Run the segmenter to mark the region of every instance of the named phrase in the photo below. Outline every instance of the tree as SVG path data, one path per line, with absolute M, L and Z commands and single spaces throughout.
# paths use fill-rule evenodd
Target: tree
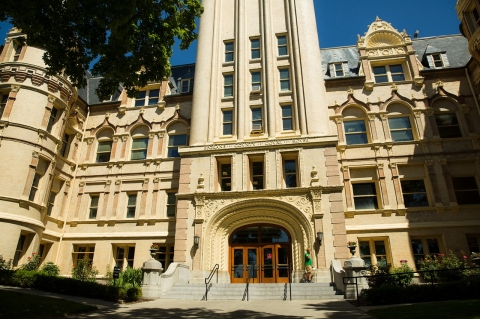
M 199 0 L 131 0 L 127 1 L 109 0 L 51 0 L 47 1 L 31 0 L 5 0 L 0 8 L 0 21 L 8 21 L 27 35 L 28 44 L 40 46 L 47 51 L 43 57 L 51 76 L 65 70 L 75 87 L 82 87 L 86 86 L 85 72 L 93 61 L 92 75 L 102 77 L 97 93 L 101 99 L 106 99 L 122 84 L 130 97 L 135 96 L 135 87 L 143 87 L 150 81 L 160 81 L 170 75 L 170 59 L 175 38 L 181 39 L 180 49 L 186 49 L 197 36 L 195 19 L 201 15 L 203 8 Z

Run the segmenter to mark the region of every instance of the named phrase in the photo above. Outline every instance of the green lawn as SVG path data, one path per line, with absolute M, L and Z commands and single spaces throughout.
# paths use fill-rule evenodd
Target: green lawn
M 373 309 L 367 312 L 376 319 L 423 319 L 435 318 L 436 319 L 480 319 L 480 300 L 463 300 L 459 301 L 454 301 L 430 303 L 396 307 L 377 309 Z
M 51 298 L 32 295 L 8 291 L 0 290 L 0 318 L 10 318 L 21 319 L 25 318 L 32 319 L 61 318 L 73 314 L 96 310 L 97 307 L 81 304 L 61 299 Z

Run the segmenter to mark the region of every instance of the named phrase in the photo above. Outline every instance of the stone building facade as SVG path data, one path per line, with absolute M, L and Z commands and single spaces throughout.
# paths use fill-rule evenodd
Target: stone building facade
M 109 101 L 100 101 L 94 93 L 100 79 L 89 76 L 87 89 L 75 90 L 64 75 L 46 77 L 41 48 L 19 45 L 15 38 L 20 35 L 15 29 L 10 32 L 0 57 L 0 230 L 6 240 L 0 241 L 0 254 L 20 265 L 34 252 L 60 266 L 62 274 L 69 275 L 72 264 L 86 256 L 102 274 L 115 265 L 139 267 L 148 257 L 151 243 L 161 246 L 157 256 L 167 269 L 172 260 L 190 266 L 192 282 L 201 282 L 217 263 L 223 281 L 239 283 L 254 275 L 254 282 L 286 282 L 291 274 L 296 278 L 303 272 L 305 250 L 311 247 L 318 280 L 324 280 L 332 261 L 349 259 L 347 241 L 358 241 L 360 254 L 367 264 L 395 265 L 405 258 L 412 266 L 425 255 L 448 251 L 478 251 L 480 243 L 479 192 L 479 107 L 474 86 L 467 41 L 460 35 L 415 39 L 377 18 L 353 46 L 319 49 L 313 1 L 275 0 L 210 1 L 203 1 L 205 11 L 201 19 L 196 64 L 172 67 L 172 76 L 161 83 L 150 83 L 132 100 L 120 86 Z

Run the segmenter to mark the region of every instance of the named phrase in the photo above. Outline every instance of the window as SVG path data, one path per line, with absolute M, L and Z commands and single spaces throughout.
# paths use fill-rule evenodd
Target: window
M 284 172 L 285 186 L 286 188 L 290 188 L 297 187 L 297 164 L 295 159 L 285 159 L 283 163 L 284 165 Z
M 259 59 L 260 57 L 260 39 L 256 38 L 258 39 L 251 39 L 251 59 Z
M 290 82 L 289 73 L 289 69 L 281 69 L 279 70 L 280 74 L 280 90 L 283 91 L 290 91 Z
M 470 254 L 474 253 L 480 253 L 480 235 L 474 236 L 476 235 L 467 235 L 467 243 L 469 248 Z
M 357 184 L 352 184 L 354 200 L 354 205 L 356 210 L 371 209 L 378 209 L 378 201 L 376 191 L 376 187 L 375 183 L 355 183 Z
M 282 107 L 281 105 L 282 115 L 282 130 L 284 131 L 293 130 L 293 125 L 292 106 L 290 105 L 283 105 Z
M 428 206 L 428 202 L 427 195 L 424 182 L 423 180 L 402 180 L 401 185 L 405 207 L 411 207 Z
M 231 110 L 225 110 L 227 111 L 223 111 L 223 115 L 222 128 L 223 128 L 222 135 L 232 135 L 233 133 L 233 111 Z
M 20 57 L 22 49 L 23 49 L 23 45 L 17 44 L 15 48 L 14 58 L 13 61 L 18 61 Z
M 138 194 L 134 193 L 132 194 L 127 194 L 128 201 L 127 202 L 127 209 L 126 218 L 134 218 L 135 216 L 136 209 L 137 195 Z
M 390 264 L 387 261 L 387 256 L 386 245 L 385 240 L 379 240 L 374 239 L 370 240 L 359 240 L 360 258 L 364 260 L 366 268 L 372 265 L 376 265 L 379 267 L 386 267 Z
M 434 54 L 430 55 L 432 56 L 433 63 L 436 68 L 439 68 L 444 66 L 443 60 L 442 59 L 442 55 L 440 54 Z
M 186 93 L 190 92 L 193 88 L 193 79 L 182 79 L 180 82 L 180 93 Z
M 368 142 L 367 134 L 366 130 L 365 121 L 363 120 L 356 120 L 352 121 L 345 121 L 344 124 L 346 143 L 348 145 L 354 145 L 367 144 Z
M 185 134 L 181 134 L 179 135 L 171 135 L 169 136 L 168 149 L 168 154 L 167 156 L 171 158 L 176 157 L 180 157 L 179 153 L 178 152 L 178 147 L 187 145 L 187 135 Z
M 337 77 L 343 77 L 345 75 L 344 72 L 343 67 L 343 63 L 335 63 L 333 64 L 334 68 L 334 72 L 335 72 L 334 76 Z
M 116 247 L 115 258 L 115 266 L 123 270 L 126 263 L 127 267 L 133 268 L 133 265 L 135 253 L 135 247 Z
M 232 97 L 234 92 L 233 83 L 233 74 L 226 74 L 228 75 L 224 75 L 224 97 Z
M 252 185 L 254 190 L 257 190 L 264 189 L 264 165 L 263 161 L 254 161 L 256 162 L 251 162 L 251 167 Z
M 25 247 L 27 236 L 22 234 L 21 234 L 17 243 L 12 266 L 15 267 L 17 267 L 20 260 L 24 254 Z
M 73 254 L 73 259 L 75 266 L 79 260 L 86 259 L 90 261 L 90 264 L 92 264 L 94 256 L 95 246 L 96 245 L 74 245 Z
M 251 86 L 252 84 L 252 89 L 251 89 L 253 92 L 262 90 L 261 89 L 261 72 L 257 71 L 256 72 L 252 72 L 251 75 L 252 81 Z
M 475 6 L 472 11 L 469 12 L 466 16 L 466 18 L 467 24 L 471 34 L 473 35 L 473 34 L 480 24 L 480 16 Z
M 90 202 L 89 215 L 89 219 L 96 219 L 98 210 L 99 200 L 99 195 L 90 195 Z
M 0 95 L 0 118 L 1 118 L 5 109 L 8 99 L 8 95 Z
M 219 175 L 220 185 L 221 191 L 231 191 L 231 182 L 232 178 L 231 169 L 231 163 L 220 163 L 219 165 L 220 177 Z
M 177 201 L 176 196 L 176 192 L 167 192 L 167 196 L 166 213 L 167 217 L 175 217 L 176 211 L 176 205 Z
M 62 157 L 66 158 L 67 156 L 68 158 L 69 146 L 69 141 L 70 137 L 69 135 L 65 133 L 63 136 L 62 141 L 62 145 L 60 153 Z
M 260 107 L 256 107 L 258 108 L 253 108 L 251 109 L 252 113 L 252 133 L 259 132 L 263 131 L 262 130 L 262 108 Z
M 375 79 L 375 83 L 384 83 L 389 82 L 404 81 L 405 79 L 403 68 L 401 64 L 396 64 L 396 65 L 374 66 L 372 67 Z
M 146 159 L 147 155 L 148 142 L 149 138 L 133 138 L 132 143 L 131 160 L 142 160 Z
M 228 41 L 230 42 L 225 42 L 225 62 L 230 62 L 234 61 L 234 42 L 232 41 Z
M 52 129 L 57 117 L 58 111 L 55 107 L 52 107 L 51 113 L 50 114 L 49 119 L 46 130 L 49 133 L 53 132 L 52 131 Z
M 444 113 L 442 114 L 435 114 L 435 118 L 439 133 L 441 138 L 449 138 L 462 137 L 457 117 L 455 113 Z
M 29 196 L 29 201 L 35 201 L 37 198 L 37 193 L 41 185 L 40 186 L 43 177 L 45 174 L 47 170 L 50 163 L 44 159 L 40 158 L 37 165 L 36 169 Z
M 388 121 L 391 135 L 393 142 L 413 141 L 413 137 L 411 125 L 409 117 L 398 117 L 388 118 Z
M 423 261 L 426 255 L 432 256 L 440 253 L 440 250 L 437 238 L 412 238 L 411 241 L 412 249 L 417 270 L 420 268 L 420 262 Z
M 98 143 L 97 153 L 96 160 L 97 163 L 108 162 L 110 161 L 111 155 L 112 145 L 112 141 L 103 141 Z M 132 160 L 133 158 L 133 149 L 132 151 Z M 133 141 L 135 142 L 136 141 L 141 139 L 137 139 Z M 134 147 L 133 145 L 132 148 Z
M 157 104 L 159 101 L 159 96 L 160 90 L 158 89 L 154 89 L 152 90 L 147 90 L 138 92 L 135 101 L 135 107 L 153 105 Z
M 284 35 L 280 36 L 277 36 L 278 50 L 278 55 L 280 56 L 284 56 L 288 55 L 287 40 L 286 36 Z
M 40 263 L 44 263 L 43 262 L 47 256 L 50 249 L 52 245 L 53 244 L 49 244 L 44 242 L 39 245 L 38 253 L 37 253 L 40 258 Z
M 480 204 L 480 196 L 478 190 L 478 188 L 475 177 L 470 176 L 468 177 L 452 177 L 453 188 L 454 188 L 458 204 Z
M 58 193 L 52 190 L 50 193 L 50 194 L 47 205 L 47 213 L 46 211 L 47 216 L 50 216 L 53 210 L 55 202 L 56 197 Z
M 172 245 L 155 243 L 159 246 L 159 250 L 156 254 L 155 259 L 162 263 L 165 272 L 167 270 L 169 266 L 174 260 L 174 246 Z

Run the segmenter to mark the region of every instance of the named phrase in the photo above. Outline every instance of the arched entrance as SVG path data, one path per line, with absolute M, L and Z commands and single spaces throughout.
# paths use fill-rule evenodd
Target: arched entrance
M 251 224 L 237 229 L 232 233 L 229 239 L 229 260 L 230 278 L 232 283 L 245 283 L 250 276 L 250 283 L 283 283 L 288 282 L 292 265 L 291 259 L 292 253 L 291 249 L 292 245 L 290 234 L 283 228 L 277 225 L 269 224 Z

